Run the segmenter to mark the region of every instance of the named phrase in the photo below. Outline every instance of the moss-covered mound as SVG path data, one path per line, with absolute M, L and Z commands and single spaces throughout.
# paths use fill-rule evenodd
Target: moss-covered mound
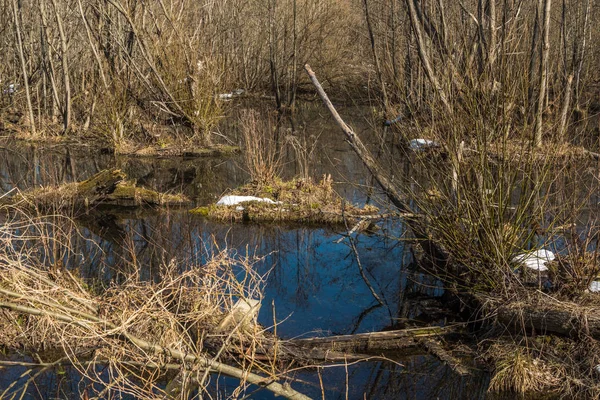
M 14 203 L 24 203 L 43 208 L 56 207 L 67 207 L 76 209 L 85 207 L 106 206 L 129 207 L 152 206 L 170 206 L 187 204 L 189 200 L 182 194 L 168 194 L 137 186 L 135 182 L 128 180 L 125 174 L 116 168 L 102 171 L 85 181 L 65 184 L 57 187 L 48 187 L 36 188 L 19 194 L 8 200 Z
M 379 211 L 376 207 L 368 205 L 363 208 L 347 203 L 333 190 L 331 176 L 326 176 L 318 183 L 304 179 L 296 179 L 289 181 L 284 181 L 277 179 L 269 183 L 253 182 L 231 191 L 228 196 L 252 196 L 262 199 L 268 199 L 272 201 L 246 201 L 238 204 L 224 205 L 219 203 L 201 207 L 191 210 L 192 213 L 201 215 L 220 220 L 235 221 L 294 222 L 321 224 L 343 224 L 347 222 L 352 224 L 360 220 L 371 216 L 375 217 Z

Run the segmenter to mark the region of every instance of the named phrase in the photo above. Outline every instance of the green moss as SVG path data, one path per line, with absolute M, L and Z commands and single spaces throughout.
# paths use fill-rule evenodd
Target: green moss
M 190 213 L 203 216 L 208 216 L 210 212 L 210 208 L 205 206 L 200 206 L 202 207 L 193 208 L 195 209 L 190 210 Z
M 15 197 L 12 201 L 24 200 L 30 204 L 42 207 L 65 207 L 86 208 L 93 205 L 111 205 L 125 207 L 129 207 L 165 205 L 180 205 L 190 202 L 183 194 L 168 194 L 141 187 L 137 187 L 135 181 L 127 181 L 124 173 L 116 169 L 102 171 L 89 179 L 78 183 L 71 183 L 56 187 L 38 188 L 22 193 L 19 198 Z

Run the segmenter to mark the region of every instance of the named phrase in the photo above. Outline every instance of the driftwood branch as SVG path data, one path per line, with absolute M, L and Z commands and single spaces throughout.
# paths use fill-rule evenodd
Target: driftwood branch
M 426 230 L 420 215 L 414 214 L 409 206 L 404 200 L 391 181 L 379 166 L 370 152 L 352 129 L 342 119 L 329 99 L 314 73 L 307 63 L 305 69 L 309 76 L 318 93 L 333 117 L 335 121 L 344 133 L 347 142 L 359 157 L 380 186 L 382 187 L 386 195 L 401 213 L 406 213 L 404 219 L 415 235 L 426 254 L 430 256 L 435 265 L 439 267 L 446 267 L 448 260 L 448 256 L 442 248 L 430 238 Z
M 447 364 L 462 376 L 469 373 L 462 363 L 445 350 L 439 339 L 450 341 L 454 339 L 462 326 L 456 325 L 447 327 L 428 327 L 379 332 L 373 332 L 349 335 L 341 335 L 290 340 L 285 343 L 286 348 L 293 346 L 299 349 L 303 349 L 311 354 L 317 354 L 319 350 L 329 353 L 358 354 L 377 355 L 385 351 L 396 351 L 405 356 L 414 355 L 431 354 Z

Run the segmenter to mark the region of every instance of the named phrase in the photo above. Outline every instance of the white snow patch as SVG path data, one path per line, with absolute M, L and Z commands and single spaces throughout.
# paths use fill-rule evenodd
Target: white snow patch
M 414 151 L 421 151 L 426 149 L 429 148 L 438 146 L 438 144 L 434 141 L 426 139 L 418 138 L 419 139 L 414 139 L 410 140 L 409 145 L 410 149 Z
M 535 251 L 526 253 L 521 253 L 512 258 L 514 262 L 523 264 L 527 267 L 531 269 L 542 271 L 547 271 L 548 269 L 546 263 L 550 262 L 555 259 L 555 255 L 552 251 L 544 249 L 540 249 Z
M 256 201 L 257 202 L 264 202 L 270 204 L 280 204 L 280 202 L 276 202 L 268 198 L 263 198 L 252 196 L 246 196 L 228 195 L 223 197 L 215 204 L 219 205 L 223 205 L 230 206 L 235 205 L 237 206 L 243 203 L 248 202 Z
M 600 281 L 592 281 L 589 286 L 589 291 L 592 293 L 596 293 L 600 292 Z
M 228 93 L 218 94 L 216 97 L 221 100 L 226 101 L 228 101 L 234 98 L 234 97 L 243 95 L 246 91 L 243 89 L 234 89 L 232 92 Z

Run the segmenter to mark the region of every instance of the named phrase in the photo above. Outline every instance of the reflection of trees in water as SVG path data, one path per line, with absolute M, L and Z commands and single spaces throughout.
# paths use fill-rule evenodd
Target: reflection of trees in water
M 243 255 L 247 252 L 266 258 L 256 266 L 262 274 L 270 273 L 265 292 L 267 302 L 275 301 L 278 320 L 293 313 L 298 319 L 287 324 L 288 332 L 302 333 L 314 329 L 331 329 L 339 333 L 378 329 L 391 324 L 389 317 L 397 314 L 397 296 L 400 286 L 399 280 L 403 247 L 392 241 L 389 248 L 377 237 L 361 237 L 356 243 L 370 278 L 390 304 L 383 309 L 372 307 L 375 303 L 359 272 L 351 249 L 343 243 L 334 243 L 339 236 L 325 229 L 295 228 L 272 225 L 220 224 L 196 217 L 183 211 L 148 215 L 135 219 L 135 215 L 98 218 L 94 215 L 91 222 L 85 223 L 84 236 L 75 246 L 85 261 L 82 267 L 85 276 L 107 281 L 113 279 L 122 272 L 136 272 L 141 279 L 156 279 L 162 265 L 175 258 L 184 269 L 188 265 L 202 263 L 214 252 L 227 248 Z M 264 307 L 261 312 L 267 321 L 273 321 L 271 307 Z
M 325 387 L 327 399 L 404 399 L 408 400 L 425 399 L 485 399 L 488 383 L 488 375 L 481 373 L 475 373 L 469 376 L 461 377 L 434 357 L 425 355 L 399 358 L 398 364 L 391 362 L 367 362 L 347 366 L 347 376 L 345 366 L 322 369 L 322 376 Z M 313 388 L 315 396 L 321 397 L 319 393 Z M 347 380 L 348 388 L 341 383 Z M 348 392 L 346 398 L 346 388 Z
M 207 204 L 229 188 L 236 187 L 245 181 L 247 176 L 236 164 L 235 160 L 226 160 L 214 158 L 190 159 L 147 159 L 118 157 L 108 154 L 100 154 L 96 151 L 74 150 L 64 146 L 43 149 L 33 146 L 24 146 L 17 148 L 0 148 L 0 188 L 4 193 L 14 188 L 27 189 L 41 185 L 46 186 L 58 185 L 63 183 L 85 180 L 101 170 L 114 167 L 122 169 L 130 179 L 135 179 L 140 184 L 160 191 L 173 192 L 182 192 L 191 198 Z

